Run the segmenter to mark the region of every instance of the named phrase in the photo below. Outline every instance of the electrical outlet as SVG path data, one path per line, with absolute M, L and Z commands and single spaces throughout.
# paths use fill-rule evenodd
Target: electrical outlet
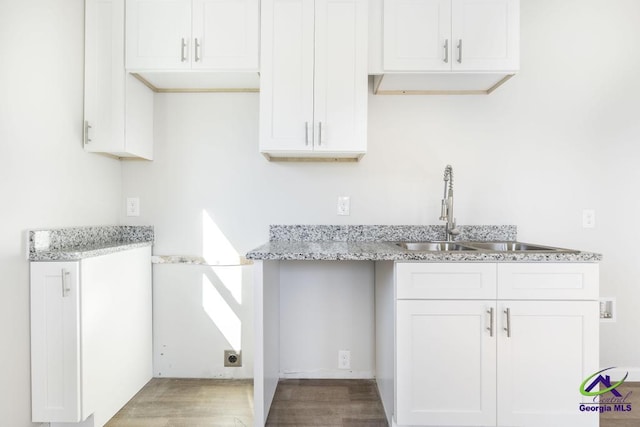
M 349 216 L 350 214 L 350 197 L 348 196 L 339 196 L 338 198 L 337 209 L 337 214 L 340 215 L 345 216 Z
M 241 367 L 242 365 L 241 351 L 229 350 L 225 350 L 224 353 L 224 366 L 227 367 Z
M 351 369 L 351 354 L 349 350 L 340 350 L 338 356 L 338 368 L 341 369 Z
M 140 216 L 140 199 L 137 197 L 130 197 L 126 199 L 126 215 L 129 216 Z
M 594 228 L 595 226 L 595 210 L 591 209 L 584 209 L 582 215 L 582 222 L 583 228 Z

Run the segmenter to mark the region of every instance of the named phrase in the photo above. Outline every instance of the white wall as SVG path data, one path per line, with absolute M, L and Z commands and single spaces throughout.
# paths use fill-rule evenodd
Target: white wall
M 28 266 L 23 232 L 30 228 L 115 224 L 119 218 L 121 186 L 121 164 L 115 160 L 82 151 L 83 63 L 83 0 L 29 0 L 29 1 L 0 1 L 0 160 L 0 194 L 2 202 L 0 217 L 0 265 L 2 293 L 0 300 L 0 335 L 1 339 L 0 364 L 0 425 L 16 427 L 31 426 L 30 383 L 29 300 Z
M 141 197 L 142 217 L 126 222 L 155 225 L 157 234 L 156 254 L 200 254 L 202 250 L 202 213 L 204 209 L 240 254 L 266 241 L 269 223 L 438 224 L 443 167 L 451 162 L 455 173 L 457 221 L 461 224 L 518 224 L 520 240 L 601 252 L 606 256 L 601 267 L 602 294 L 618 297 L 618 322 L 602 326 L 602 366 L 640 366 L 640 348 L 628 337 L 640 328 L 640 313 L 632 306 L 640 297 L 640 267 L 634 242 L 640 238 L 633 223 L 640 204 L 635 185 L 640 182 L 639 156 L 640 112 L 640 45 L 631 41 L 640 39 L 640 2 L 629 0 L 522 0 L 522 72 L 490 96 L 369 96 L 369 152 L 359 164 L 269 163 L 257 153 L 258 96 L 254 94 L 169 94 L 156 96 L 156 160 L 152 163 L 124 163 L 124 195 Z M 197 278 L 162 271 L 160 265 L 154 270 L 156 287 L 197 286 Z M 336 198 L 340 195 L 352 196 L 352 216 L 336 217 Z M 584 208 L 596 209 L 596 229 L 581 229 L 581 215 Z M 193 372 L 235 375 L 218 369 L 212 361 L 194 365 Z M 208 344 L 216 359 L 227 343 L 213 333 Z M 173 306 L 178 312 L 197 308 L 202 301 L 198 297 Z M 324 290 L 327 298 L 318 300 L 320 310 L 332 311 L 330 290 Z M 211 326 L 206 321 L 194 329 L 193 340 L 201 341 L 201 332 Z M 165 340 L 175 339 L 175 331 L 155 331 Z M 283 307 L 283 316 L 292 316 L 296 306 Z M 313 292 L 322 295 L 323 285 L 316 282 Z M 250 284 L 250 274 L 244 273 L 245 291 Z M 242 322 L 251 322 L 249 313 Z

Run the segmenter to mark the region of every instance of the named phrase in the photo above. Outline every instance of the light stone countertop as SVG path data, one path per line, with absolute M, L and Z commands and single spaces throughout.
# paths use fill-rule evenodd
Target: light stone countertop
M 247 253 L 246 258 L 256 260 L 313 260 L 340 261 L 353 260 L 376 261 L 388 260 L 395 261 L 458 262 L 600 262 L 603 255 L 583 251 L 561 252 L 511 252 L 486 250 L 464 251 L 415 251 L 407 250 L 395 245 L 395 241 L 415 241 L 442 240 L 444 230 L 438 226 L 297 226 L 271 226 L 269 242 Z M 461 226 L 462 231 L 460 241 L 516 241 L 515 226 Z M 359 241 L 357 236 L 373 236 L 384 240 L 376 241 L 369 238 Z M 353 228 L 354 233 L 350 233 L 349 228 Z M 324 240 L 312 240 L 320 237 Z
M 91 257 L 99 256 L 140 247 L 151 246 L 154 240 L 154 231 L 152 226 L 98 226 L 94 227 L 78 227 L 29 231 L 29 261 L 75 261 Z

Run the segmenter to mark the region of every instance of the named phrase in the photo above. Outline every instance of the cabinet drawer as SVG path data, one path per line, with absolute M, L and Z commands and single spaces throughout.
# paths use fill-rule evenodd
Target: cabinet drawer
M 496 299 L 496 264 L 490 263 L 396 263 L 396 299 Z
M 498 264 L 498 299 L 524 299 L 587 300 L 597 300 L 599 295 L 598 285 L 599 275 L 599 265 L 594 263 L 564 263 L 560 264 L 540 263 L 518 263 L 514 264 Z

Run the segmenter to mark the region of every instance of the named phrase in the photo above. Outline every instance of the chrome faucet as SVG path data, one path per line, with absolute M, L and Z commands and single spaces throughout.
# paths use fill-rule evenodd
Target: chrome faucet
M 454 236 L 460 234 L 460 230 L 456 228 L 456 222 L 453 213 L 453 173 L 451 165 L 447 165 L 444 171 L 444 194 L 442 202 L 440 220 L 446 221 L 445 229 L 446 241 L 452 241 Z

